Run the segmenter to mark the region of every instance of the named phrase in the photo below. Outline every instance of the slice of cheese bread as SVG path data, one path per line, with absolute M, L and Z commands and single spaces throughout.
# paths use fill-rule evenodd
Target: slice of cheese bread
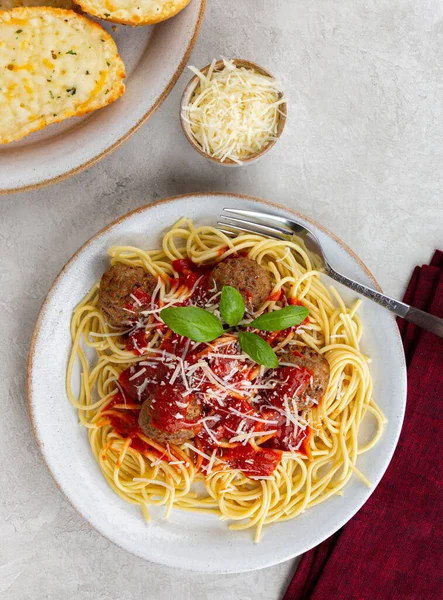
M 45 6 L 75 10 L 76 6 L 72 0 L 0 0 L 0 10 L 8 10 L 12 9 L 16 7 L 26 7 Z
M 50 124 L 58 122 L 72 116 L 82 115 L 113 102 L 123 94 L 125 70 L 113 39 L 101 26 L 70 10 L 44 7 L 16 8 L 7 12 L 0 12 L 0 143 L 8 143 L 19 139 Z
M 154 24 L 165 20 L 171 18 L 187 6 L 190 0 L 75 0 L 78 5 L 86 12 L 94 16 L 117 23 L 132 25 L 143 25 Z

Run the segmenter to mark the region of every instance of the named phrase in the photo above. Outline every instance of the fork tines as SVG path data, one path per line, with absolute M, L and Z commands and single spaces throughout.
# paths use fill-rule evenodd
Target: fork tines
M 269 218 L 267 214 L 246 210 L 225 208 L 224 212 L 236 214 L 249 218 L 241 218 L 234 216 L 222 214 L 218 223 L 220 230 L 226 234 L 230 235 L 234 235 L 240 232 L 245 232 L 262 235 L 281 240 L 292 233 L 290 229 L 282 226 L 281 224 L 277 225 L 276 223 L 268 224 L 261 221 Z M 269 216 L 270 220 L 275 220 L 281 223 L 280 217 L 276 219 L 272 216 Z

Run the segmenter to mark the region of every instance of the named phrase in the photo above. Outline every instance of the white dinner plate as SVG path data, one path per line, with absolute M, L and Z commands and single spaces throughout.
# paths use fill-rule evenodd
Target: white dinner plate
M 395 320 L 391 314 L 367 299 L 359 312 L 364 326 L 362 350 L 372 357 L 371 370 L 374 381 L 374 397 L 388 419 L 384 434 L 376 446 L 358 459 L 358 468 L 373 482 L 370 490 L 355 476 L 345 488 L 343 496 L 332 497 L 293 520 L 264 527 L 260 544 L 254 544 L 252 530 L 232 531 L 215 516 L 173 511 L 168 521 L 163 519 L 161 510 L 153 510 L 153 521 L 147 525 L 140 509 L 125 502 L 108 486 L 90 449 L 86 429 L 79 425 L 76 411 L 69 402 L 65 390 L 65 372 L 71 344 L 69 330 L 72 310 L 109 265 L 107 251 L 110 246 L 122 244 L 150 248 L 158 247 L 162 233 L 180 217 L 186 215 L 200 224 L 215 224 L 223 207 L 262 209 L 290 217 L 292 211 L 250 197 L 213 193 L 187 195 L 152 203 L 122 217 L 91 238 L 69 261 L 53 284 L 39 315 L 32 342 L 28 374 L 28 394 L 30 413 L 36 437 L 44 458 L 56 482 L 74 507 L 96 529 L 119 546 L 145 559 L 166 565 L 196 571 L 217 573 L 238 572 L 266 567 L 294 557 L 317 545 L 344 525 L 366 501 L 383 475 L 391 459 L 400 433 L 406 403 L 406 375 L 403 348 Z M 350 277 L 373 286 L 378 286 L 366 267 L 342 242 L 320 225 L 297 213 L 296 217 L 315 231 L 333 266 Z M 346 301 L 355 300 L 355 293 L 336 284 Z M 365 437 L 374 425 L 367 422 Z
M 103 21 L 97 21 L 113 36 L 126 67 L 125 92 L 122 97 L 110 105 L 82 117 L 74 117 L 34 133 L 17 142 L 0 146 L 0 194 L 36 188 L 77 173 L 93 164 L 108 154 L 129 138 L 141 125 L 147 121 L 168 95 L 185 67 L 201 26 L 205 8 L 206 0 L 191 0 L 190 4 L 175 17 L 154 26 L 131 27 L 119 24 L 116 31 L 112 30 L 113 24 Z

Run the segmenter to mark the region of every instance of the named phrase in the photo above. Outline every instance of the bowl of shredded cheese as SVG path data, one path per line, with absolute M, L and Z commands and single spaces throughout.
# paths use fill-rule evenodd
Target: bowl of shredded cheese
M 185 89 L 181 103 L 181 122 L 185 135 L 193 147 L 201 154 L 213 162 L 228 166 L 239 166 L 256 161 L 276 143 L 284 129 L 287 113 L 287 102 L 278 82 L 268 71 L 249 61 L 237 59 L 224 59 L 219 61 L 213 60 L 211 64 L 200 70 L 194 67 L 188 67 L 195 74 Z

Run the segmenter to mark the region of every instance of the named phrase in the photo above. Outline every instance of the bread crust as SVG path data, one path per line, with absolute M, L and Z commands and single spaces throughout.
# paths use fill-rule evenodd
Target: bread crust
M 0 0 L 0 10 L 11 10 L 18 7 L 37 7 L 46 6 L 56 8 L 60 8 L 70 10 L 77 10 L 77 7 L 73 1 L 74 0 Z

